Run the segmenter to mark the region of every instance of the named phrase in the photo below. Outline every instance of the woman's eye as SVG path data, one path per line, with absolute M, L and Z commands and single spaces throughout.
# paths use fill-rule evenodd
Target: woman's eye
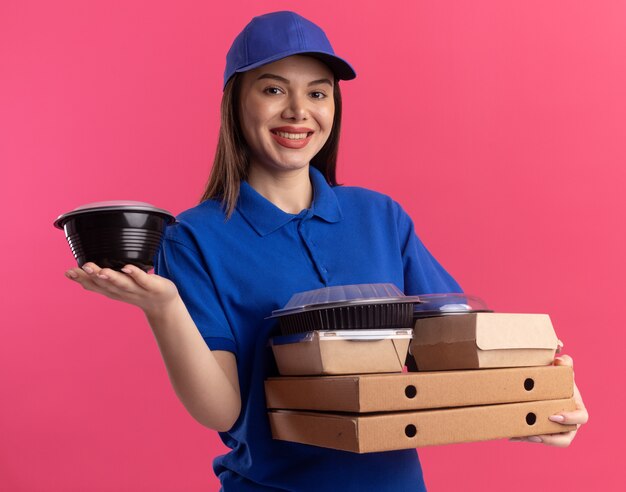
M 311 96 L 315 99 L 323 99 L 327 97 L 325 93 L 320 91 L 315 91 L 311 93 Z
M 282 91 L 280 88 L 276 87 L 268 87 L 264 89 L 264 93 L 265 92 L 268 94 L 274 95 L 282 93 Z

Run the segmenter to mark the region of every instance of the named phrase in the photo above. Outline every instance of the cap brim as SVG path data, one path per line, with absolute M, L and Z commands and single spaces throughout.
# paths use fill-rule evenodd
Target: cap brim
M 307 54 L 314 57 L 327 64 L 333 71 L 338 79 L 343 80 L 353 80 L 356 76 L 356 72 L 348 62 L 334 55 L 330 55 L 326 53 L 312 52 L 301 53 L 303 54 Z
M 236 70 L 236 72 L 245 72 L 293 55 L 309 55 L 318 59 L 330 67 L 337 78 L 341 80 L 350 80 L 356 78 L 356 72 L 348 62 L 337 56 L 325 52 L 309 51 L 299 51 L 291 50 L 291 51 L 280 53 L 249 65 L 247 65 Z

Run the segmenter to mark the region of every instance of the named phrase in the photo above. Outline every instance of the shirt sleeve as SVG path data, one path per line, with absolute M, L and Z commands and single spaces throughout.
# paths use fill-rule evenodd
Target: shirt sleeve
M 200 255 L 196 248 L 190 246 L 166 233 L 162 240 L 154 259 L 154 273 L 174 282 L 187 309 L 205 341 L 211 350 L 225 350 L 237 354 L 237 345 L 231 328 L 227 320 L 219 298 L 215 284 Z
M 402 250 L 405 284 L 404 290 L 406 295 L 432 294 L 439 293 L 462 293 L 463 291 L 459 285 L 454 279 L 440 264 L 416 235 L 413 222 L 400 205 L 397 205 L 399 213 L 398 224 Z

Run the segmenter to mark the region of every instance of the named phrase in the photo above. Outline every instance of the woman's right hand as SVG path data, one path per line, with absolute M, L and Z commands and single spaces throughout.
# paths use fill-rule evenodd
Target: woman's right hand
M 177 298 L 178 291 L 174 283 L 167 279 L 155 274 L 149 274 L 134 265 L 129 264 L 123 267 L 123 272 L 119 272 L 109 268 L 100 268 L 95 263 L 87 262 L 82 268 L 72 268 L 64 273 L 67 277 L 82 285 L 84 289 L 96 292 L 115 300 L 119 300 L 139 307 L 147 314 L 157 311 Z

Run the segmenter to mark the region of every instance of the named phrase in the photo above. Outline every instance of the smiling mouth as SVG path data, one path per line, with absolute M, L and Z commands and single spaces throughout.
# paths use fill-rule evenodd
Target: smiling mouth
M 313 132 L 297 133 L 290 133 L 281 131 L 271 130 L 271 133 L 278 136 L 282 138 L 285 138 L 291 140 L 301 140 L 305 139 L 311 135 L 313 134 Z

